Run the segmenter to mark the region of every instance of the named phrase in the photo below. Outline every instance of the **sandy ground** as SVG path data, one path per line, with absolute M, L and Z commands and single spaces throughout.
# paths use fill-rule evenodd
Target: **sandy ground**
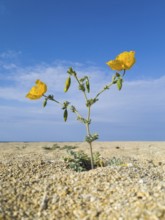
M 34 143 L 28 142 L 13 143 L 0 143 L 0 220 L 12 219 L 25 220 L 95 220 L 165 220 L 165 142 L 93 142 L 93 152 L 99 152 L 103 158 L 110 159 L 114 157 L 121 159 L 125 165 L 120 165 L 101 167 L 88 171 L 78 173 L 70 169 L 66 169 L 63 159 L 67 154 L 66 148 L 75 146 L 74 151 L 82 150 L 89 154 L 89 148 L 87 143 L 79 142 L 66 142 L 62 143 L 56 142 L 40 142 Z
M 101 156 L 110 158 L 113 157 L 132 157 L 136 159 L 145 159 L 152 160 L 156 162 L 165 162 L 165 142 L 93 142 L 93 151 L 95 152 L 100 151 Z M 36 156 L 39 154 L 51 159 L 55 156 L 55 157 L 59 157 L 66 154 L 66 150 L 59 150 L 65 146 L 74 146 L 78 147 L 74 150 L 82 150 L 87 153 L 89 153 L 89 147 L 87 143 L 83 142 L 7 142 L 5 143 L 0 143 L 0 160 L 3 160 L 5 155 L 5 159 L 13 157 L 29 156 L 33 157 L 33 155 Z M 60 148 L 55 150 L 45 150 L 45 147 L 51 148 L 55 145 L 59 146 Z

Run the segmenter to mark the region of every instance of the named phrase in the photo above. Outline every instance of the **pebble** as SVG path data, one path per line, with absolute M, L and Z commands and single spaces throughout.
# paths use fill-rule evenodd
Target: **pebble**
M 165 220 L 165 163 L 154 164 L 146 160 L 135 160 L 131 158 L 125 158 L 125 162 L 129 166 L 110 166 L 99 168 L 85 172 L 77 173 L 71 170 L 67 169 L 61 159 L 57 158 L 54 160 L 46 158 L 42 155 L 32 154 L 20 156 L 15 154 L 7 159 L 1 157 L 0 166 L 0 220 L 60 220 L 132 220 L 136 219 L 145 220 Z

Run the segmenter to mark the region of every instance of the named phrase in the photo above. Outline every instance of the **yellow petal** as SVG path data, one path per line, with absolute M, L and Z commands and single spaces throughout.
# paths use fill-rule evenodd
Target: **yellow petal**
M 42 96 L 45 92 L 46 94 L 47 89 L 47 85 L 41 81 L 40 80 L 36 80 L 36 86 L 37 92 L 42 93 Z
M 46 91 L 47 91 L 47 87 L 46 84 L 39 80 L 36 80 L 36 85 L 32 87 L 28 94 L 27 93 L 26 97 L 32 100 L 35 100 L 41 98 Z
M 135 53 L 134 51 L 130 51 L 130 52 L 125 51 L 123 52 L 116 57 L 115 60 L 112 60 L 106 63 L 108 64 L 106 65 L 111 66 L 109 67 L 113 70 L 121 71 L 122 70 L 127 70 L 131 68 L 134 64 L 136 61 L 135 57 Z
M 26 96 L 28 98 L 32 100 L 35 100 L 41 98 L 41 96 L 38 96 L 33 94 L 29 92 Z
M 123 65 L 122 62 L 121 62 L 117 60 L 111 60 L 106 63 L 112 70 L 116 70 L 119 71 L 123 69 Z
M 135 53 L 136 52 L 132 51 L 129 52 L 126 51 L 120 54 L 116 57 L 116 60 L 121 61 L 119 62 L 123 63 L 123 69 L 124 69 L 126 70 L 131 68 L 136 61 L 135 58 Z

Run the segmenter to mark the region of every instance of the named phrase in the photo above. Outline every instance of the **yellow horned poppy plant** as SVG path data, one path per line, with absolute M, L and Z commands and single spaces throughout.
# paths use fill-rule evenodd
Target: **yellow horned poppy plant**
M 136 62 L 135 57 L 135 52 L 133 51 L 129 51 L 131 52 L 124 51 L 126 52 L 123 52 L 116 57 L 115 60 L 111 60 L 107 62 L 107 65 L 113 70 L 121 71 L 122 70 L 127 70 L 131 68 L 134 64 Z
M 36 100 L 44 96 L 43 107 L 47 107 L 47 102 L 52 101 L 59 105 L 63 112 L 63 116 L 65 123 L 68 119 L 69 111 L 70 111 L 76 115 L 77 120 L 85 125 L 86 131 L 85 141 L 89 144 L 90 151 L 90 155 L 91 167 L 85 165 L 83 161 L 84 156 L 77 156 L 80 154 L 73 152 L 72 157 L 73 155 L 74 159 L 69 158 L 65 158 L 64 160 L 70 168 L 76 171 L 82 171 L 87 170 L 91 168 L 92 169 L 98 166 L 96 161 L 94 160 L 92 143 L 100 137 L 97 133 L 91 133 L 90 125 L 92 120 L 91 119 L 91 109 L 96 102 L 98 102 L 101 94 L 110 89 L 111 86 L 116 85 L 119 91 L 122 89 L 124 81 L 125 72 L 133 66 L 136 61 L 135 58 L 135 52 L 133 51 L 128 52 L 124 51 L 118 55 L 115 59 L 108 62 L 107 63 L 110 68 L 116 72 L 109 81 L 93 98 L 89 98 L 90 92 L 90 77 L 86 76 L 80 77 L 78 76 L 77 72 L 70 67 L 67 72 L 68 75 L 65 83 L 64 92 L 68 92 L 71 86 L 71 81 L 73 77 L 78 86 L 78 90 L 82 91 L 85 102 L 85 106 L 87 107 L 87 115 L 84 117 L 81 113 L 78 108 L 72 105 L 70 101 L 66 101 L 62 102 L 54 98 L 54 95 L 47 95 L 45 94 L 47 90 L 47 85 L 39 80 L 36 81 L 36 85 L 32 87 L 26 97 L 32 100 Z M 76 158 L 80 159 L 78 163 Z M 99 164 L 101 165 L 102 162 L 100 160 Z M 115 71 L 122 71 L 120 73 Z M 85 155 L 84 153 L 81 155 Z
M 41 81 L 40 80 L 36 80 L 36 85 L 32 87 L 28 94 L 27 93 L 26 97 L 32 100 L 34 100 L 38 99 L 42 97 L 45 92 L 46 94 L 47 89 L 47 85 Z

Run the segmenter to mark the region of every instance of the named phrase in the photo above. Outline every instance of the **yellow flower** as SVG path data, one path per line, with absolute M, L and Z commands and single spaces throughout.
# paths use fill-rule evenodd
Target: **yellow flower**
M 111 60 L 106 63 L 112 70 L 118 70 L 116 71 L 126 70 L 130 69 L 136 61 L 135 57 L 133 56 L 135 56 L 135 52 L 133 51 L 131 51 L 129 52 L 126 51 L 118 55 L 115 59 L 116 60 Z
M 41 98 L 44 93 L 46 93 L 47 89 L 47 85 L 41 81 L 40 80 L 36 80 L 36 85 L 32 87 L 28 94 L 27 93 L 26 97 L 32 100 L 35 100 Z
M 122 63 L 120 61 L 116 60 L 110 60 L 112 61 L 108 61 L 107 64 L 112 70 L 116 70 L 119 71 L 123 69 Z

